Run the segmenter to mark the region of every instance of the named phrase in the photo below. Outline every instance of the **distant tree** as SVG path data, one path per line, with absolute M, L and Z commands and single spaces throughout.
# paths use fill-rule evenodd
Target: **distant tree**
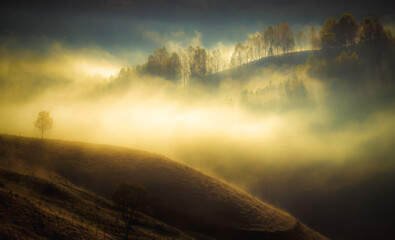
M 312 27 L 309 32 L 309 43 L 311 48 L 314 49 L 318 49 L 320 46 L 320 39 L 318 37 L 314 27 Z
M 197 47 L 196 46 L 194 55 L 191 66 L 191 75 L 194 77 L 199 77 L 206 76 L 208 72 L 207 63 L 208 62 L 207 53 L 205 48 Z
M 380 43 L 384 40 L 387 38 L 385 37 L 387 37 L 383 26 L 379 20 L 379 18 L 378 17 L 374 17 L 372 21 L 373 29 L 373 40 L 378 43 Z
M 383 26 L 380 21 L 378 17 L 374 17 L 372 20 L 373 30 L 372 38 L 372 42 L 377 50 L 378 56 L 380 58 L 388 48 L 393 40 L 392 36 L 390 31 L 385 31 Z
M 221 53 L 220 49 L 216 49 L 215 51 L 214 49 L 212 54 L 213 60 L 213 70 L 214 72 L 218 72 L 220 71 L 221 59 Z
M 244 61 L 244 49 L 245 49 L 242 43 L 238 42 L 235 46 L 232 56 L 233 61 L 232 63 L 232 67 L 240 66 L 243 65 Z
M 181 78 L 181 60 L 178 54 L 176 53 L 172 53 L 172 54 L 168 59 L 166 63 L 166 75 L 168 79 L 173 80 L 177 80 Z
M 165 77 L 166 70 L 166 62 L 167 64 L 169 58 L 169 54 L 166 47 L 160 47 L 162 48 L 157 48 L 155 49 L 153 54 L 149 56 L 147 64 L 147 72 L 153 75 L 155 75 Z
M 186 60 L 184 56 L 179 57 L 181 56 L 177 53 L 174 52 L 170 54 L 165 46 L 155 49 L 153 53 L 149 57 L 147 63 L 141 68 L 137 70 L 141 73 L 146 73 L 158 76 L 174 81 L 180 80 L 182 77 L 186 76 L 186 72 L 183 71 L 183 68 L 188 68 L 188 63 L 184 61 Z M 180 58 L 184 57 L 184 59 Z
M 141 186 L 133 184 L 121 183 L 113 195 L 112 198 L 121 215 L 121 220 L 124 224 L 125 230 L 125 240 L 127 240 L 131 229 L 133 224 L 135 224 L 136 215 L 138 210 L 146 204 L 146 191 Z
M 249 39 L 247 40 L 247 44 L 251 49 L 252 52 L 251 57 L 252 60 L 260 59 L 262 56 L 263 37 L 261 35 L 259 32 L 257 32 L 254 34 L 249 35 Z
M 47 111 L 40 111 L 38 114 L 38 116 L 34 124 L 34 126 L 38 128 L 41 132 L 41 136 L 43 139 L 44 133 L 44 131 L 51 129 L 53 125 L 53 120 L 50 116 L 49 112 Z
M 347 13 L 345 14 L 344 14 L 340 17 L 334 30 L 335 30 L 336 40 L 339 46 L 348 46 L 353 45 L 356 43 L 356 39 L 358 35 L 359 25 L 352 14 L 348 13 Z
M 324 23 L 324 24 L 320 32 L 320 39 L 322 47 L 323 48 L 332 48 L 337 46 L 336 35 L 335 33 L 336 29 L 338 23 L 336 19 L 332 18 L 328 18 Z
M 373 30 L 372 39 L 374 43 L 382 46 L 386 45 L 392 41 L 393 39 L 391 32 L 388 30 L 389 31 L 384 30 L 384 28 L 378 17 L 374 17 L 372 20 Z
M 368 18 L 364 18 L 363 22 L 361 24 L 360 37 L 360 41 L 363 42 L 371 43 L 373 40 L 374 32 L 374 28 L 373 23 L 371 18 L 367 17 Z
M 328 18 L 325 22 L 322 28 L 320 33 L 320 37 L 321 43 L 323 48 L 342 47 L 346 47 L 351 46 L 355 44 L 358 36 L 359 30 L 359 25 L 351 13 L 344 14 L 337 20 L 333 18 Z
M 181 65 L 181 85 L 184 87 L 186 87 L 186 85 L 190 78 L 191 72 L 191 66 L 190 68 L 191 60 L 190 62 L 191 57 L 189 54 L 188 49 L 192 51 L 193 47 L 190 46 L 189 48 L 180 53 Z
M 302 50 L 306 48 L 307 44 L 307 38 L 304 32 L 302 31 L 298 31 L 296 38 L 296 46 L 298 50 Z
M 191 46 L 189 46 L 185 51 L 186 57 L 188 62 L 191 63 L 192 63 L 193 60 L 195 55 L 195 48 Z
M 290 28 L 289 24 L 284 21 L 279 25 L 279 44 L 281 47 L 282 53 L 286 53 L 290 51 L 294 50 L 295 44 L 291 27 Z
M 166 47 L 164 45 L 163 47 L 155 49 L 154 54 L 154 55 L 158 60 L 161 64 L 165 64 L 165 63 L 169 57 L 170 54 L 169 53 Z
M 246 45 L 243 52 L 244 52 L 243 56 L 244 56 L 243 58 L 246 64 L 247 63 L 251 61 L 253 61 L 254 57 L 254 51 L 252 46 L 250 45 Z
M 269 56 L 273 55 L 273 51 L 272 50 L 274 42 L 274 30 L 272 26 L 270 26 L 266 29 L 265 29 L 263 34 L 264 36 L 265 56 Z
M 274 35 L 273 44 L 275 48 L 275 54 L 278 55 L 279 55 L 279 48 L 281 44 L 282 38 L 281 39 L 281 34 L 280 25 L 276 25 L 274 28 Z

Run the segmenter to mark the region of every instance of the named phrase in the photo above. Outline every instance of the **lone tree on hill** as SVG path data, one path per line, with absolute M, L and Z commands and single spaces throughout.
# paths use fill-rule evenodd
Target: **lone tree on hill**
M 41 132 L 41 136 L 43 139 L 44 133 L 44 131 L 51 129 L 53 125 L 53 120 L 48 111 L 39 111 L 37 119 L 34 124 Z
M 137 213 L 137 210 L 144 206 L 146 201 L 146 191 L 141 186 L 134 184 L 121 183 L 112 197 L 113 200 L 121 214 L 121 219 L 125 226 L 125 240 L 129 239 L 128 238 L 129 232 L 132 226 L 135 222 L 135 218 Z

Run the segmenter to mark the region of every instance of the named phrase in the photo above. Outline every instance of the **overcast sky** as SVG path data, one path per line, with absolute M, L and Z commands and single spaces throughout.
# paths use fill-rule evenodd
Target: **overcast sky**
M 141 63 L 154 48 L 169 42 L 176 42 L 185 46 L 189 44 L 200 44 L 208 48 L 213 48 L 220 42 L 225 45 L 231 45 L 238 41 L 244 41 L 248 34 L 285 20 L 295 29 L 301 29 L 309 25 L 322 25 L 326 18 L 333 17 L 338 18 L 342 13 L 350 12 L 360 21 L 365 16 L 379 16 L 385 24 L 393 24 L 395 17 L 391 1 L 357 1 L 353 2 L 336 0 L 323 2 L 309 0 L 289 1 L 264 1 L 252 0 L 248 1 L 208 0 L 196 1 L 174 0 L 170 1 L 160 0 L 117 0 L 79 1 L 75 0 L 67 1 L 36 1 L 10 1 L 1 5 L 0 16 L 0 43 L 10 48 L 26 48 L 39 51 L 56 41 L 68 48 L 76 49 L 87 48 L 97 48 L 106 50 L 112 55 L 123 59 L 130 65 Z

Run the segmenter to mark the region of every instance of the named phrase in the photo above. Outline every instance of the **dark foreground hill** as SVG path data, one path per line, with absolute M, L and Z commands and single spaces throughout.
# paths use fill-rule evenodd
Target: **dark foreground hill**
M 111 202 L 90 192 L 79 188 L 71 184 L 62 183 L 59 178 L 51 180 L 0 169 L 0 239 L 35 239 L 54 239 L 58 240 L 67 239 L 122 239 L 124 235 L 124 230 L 119 220 L 119 213 L 115 210 Z M 139 212 L 133 234 L 140 239 L 181 239 L 190 240 L 195 239 L 181 231 L 143 213 Z
M 109 199 L 120 182 L 137 183 L 146 188 L 150 196 L 148 203 L 151 209 L 149 216 L 141 212 L 134 234 L 142 239 L 318 239 L 326 238 L 305 226 L 289 214 L 264 203 L 242 191 L 210 176 L 159 155 L 125 148 L 91 144 L 17 137 L 0 135 L 0 163 L 2 168 L 0 174 L 1 232 L 3 239 L 6 235 L 11 239 L 93 239 L 98 238 L 115 239 L 119 238 L 117 215 Z

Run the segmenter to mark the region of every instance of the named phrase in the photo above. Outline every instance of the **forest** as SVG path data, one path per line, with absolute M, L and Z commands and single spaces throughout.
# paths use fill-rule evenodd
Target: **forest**
M 188 46 L 185 50 L 177 52 L 169 52 L 165 46 L 156 48 L 150 56 L 145 64 L 137 66 L 137 71 L 143 74 L 148 74 L 162 77 L 177 82 L 181 85 L 185 85 L 193 78 L 205 77 L 222 71 L 227 69 L 241 66 L 260 59 L 275 56 L 282 55 L 293 52 L 337 48 L 347 48 L 355 46 L 357 44 L 373 44 L 382 48 L 394 41 L 390 31 L 386 31 L 377 16 L 373 18 L 367 17 L 360 22 L 356 21 L 353 15 L 349 13 L 345 13 L 339 19 L 329 18 L 325 21 L 319 32 L 312 26 L 307 34 L 301 30 L 294 34 L 289 24 L 284 21 L 274 26 L 269 26 L 261 31 L 248 35 L 248 39 L 243 43 L 240 42 L 236 43 L 230 57 L 222 54 L 221 49 L 213 49 L 212 51 L 200 46 Z

